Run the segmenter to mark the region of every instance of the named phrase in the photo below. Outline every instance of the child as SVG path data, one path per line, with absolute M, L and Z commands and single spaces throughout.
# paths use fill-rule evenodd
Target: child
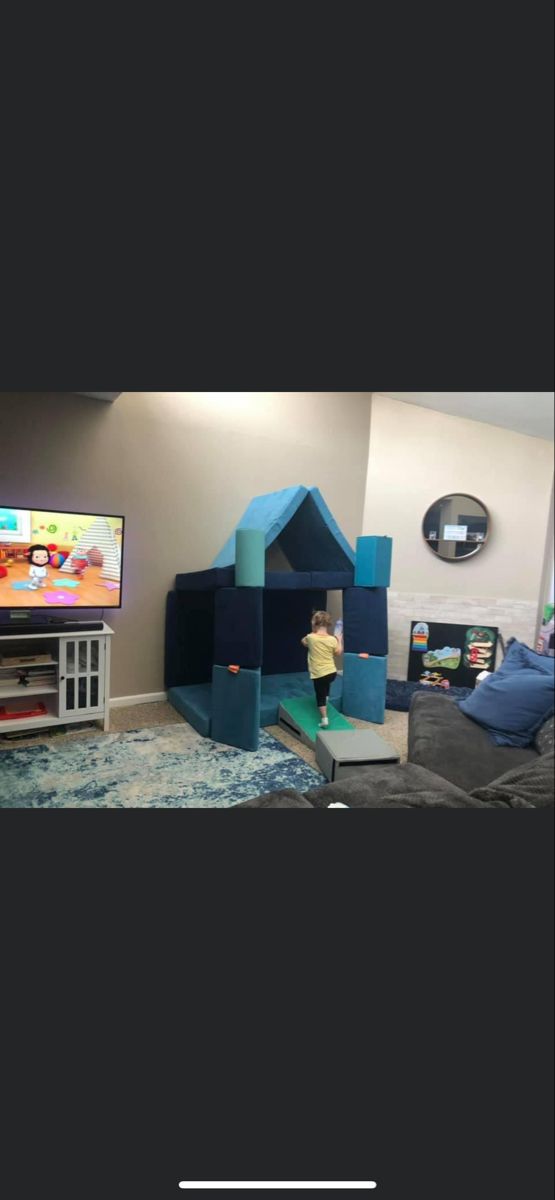
M 312 632 L 302 639 L 302 643 L 308 650 L 308 667 L 310 676 L 313 681 L 316 695 L 316 701 L 321 715 L 320 728 L 327 728 L 329 724 L 327 712 L 327 700 L 331 684 L 336 677 L 336 668 L 334 656 L 343 653 L 343 643 L 342 634 L 338 637 L 333 636 L 329 633 L 333 623 L 330 613 L 323 611 L 318 611 L 313 614 L 312 621 Z
M 47 573 L 46 568 L 50 561 L 50 553 L 46 546 L 40 544 L 36 544 L 31 546 L 27 554 L 30 565 L 29 573 L 30 577 L 29 589 L 33 590 L 45 586 Z

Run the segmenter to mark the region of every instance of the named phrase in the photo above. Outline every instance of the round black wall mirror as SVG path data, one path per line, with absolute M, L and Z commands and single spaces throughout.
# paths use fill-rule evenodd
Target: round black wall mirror
M 475 555 L 483 549 L 490 531 L 490 521 L 486 507 L 475 497 L 467 494 L 455 493 L 442 497 L 433 503 L 426 512 L 422 527 L 424 540 L 432 552 L 445 561 L 456 562 Z

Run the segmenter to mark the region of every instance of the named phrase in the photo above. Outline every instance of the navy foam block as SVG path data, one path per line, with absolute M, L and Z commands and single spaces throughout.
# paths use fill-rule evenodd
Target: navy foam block
M 375 656 L 364 658 L 352 653 L 345 653 L 343 660 L 343 711 L 345 715 L 375 723 L 383 724 L 385 720 L 385 709 L 387 666 L 387 658 Z
M 316 487 L 311 489 L 280 533 L 280 544 L 288 560 L 294 569 L 315 571 L 324 570 L 343 571 L 352 569 L 353 561 L 353 552 Z
M 314 687 L 307 671 L 272 675 L 262 675 L 261 688 L 260 726 L 277 725 L 280 704 L 282 700 L 303 697 L 309 697 L 315 699 Z M 336 710 L 341 712 L 343 680 L 341 675 L 337 675 L 331 686 L 330 693 L 330 700 Z
M 386 656 L 388 652 L 387 593 L 386 587 L 378 588 L 349 587 L 343 591 L 344 648 L 346 652 L 358 654 L 364 652 L 374 656 Z
M 237 674 L 229 672 L 226 667 L 217 665 L 213 667 L 212 684 L 212 738 L 217 741 L 246 750 L 257 750 L 259 743 L 261 679 L 260 670 L 241 669 Z
M 213 590 L 225 586 L 233 586 L 235 581 L 234 574 L 234 566 L 208 570 L 176 574 L 176 590 L 199 591 Z
M 328 590 L 341 590 L 354 585 L 354 571 L 350 571 L 313 571 L 311 574 L 310 586 L 314 588 L 320 588 Z
M 356 547 L 355 576 L 355 584 L 368 587 L 389 587 L 391 575 L 392 545 L 392 539 L 388 537 L 365 536 L 357 538 Z
M 164 678 L 166 688 L 189 684 L 197 684 L 210 681 L 213 661 L 214 592 L 175 591 L 168 594 L 166 605 L 165 654 Z
M 313 612 L 326 607 L 326 591 L 313 591 L 308 589 L 287 591 L 265 590 L 263 594 L 263 650 L 262 669 L 265 674 L 279 674 L 287 672 L 301 672 L 307 670 L 307 650 L 301 644 L 301 639 L 311 630 L 311 620 Z
M 309 589 L 311 586 L 311 577 L 310 572 L 282 571 L 267 571 L 265 574 L 265 588 L 284 590 L 290 590 Z
M 262 662 L 262 589 L 253 587 L 221 588 L 215 594 L 214 663 L 222 665 L 237 664 L 242 667 L 253 668 L 260 667 Z
M 169 703 L 182 715 L 195 730 L 204 736 L 210 736 L 211 730 L 211 694 L 212 690 L 211 683 L 195 685 L 190 685 L 182 687 L 174 687 L 169 689 L 167 695 Z

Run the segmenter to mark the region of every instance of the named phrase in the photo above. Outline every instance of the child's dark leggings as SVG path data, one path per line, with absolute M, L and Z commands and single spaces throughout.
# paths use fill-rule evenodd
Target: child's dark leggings
M 316 701 L 319 708 L 325 707 L 326 705 L 330 689 L 332 683 L 336 678 L 336 672 L 334 672 L 325 676 L 314 679 L 313 682 L 316 695 Z

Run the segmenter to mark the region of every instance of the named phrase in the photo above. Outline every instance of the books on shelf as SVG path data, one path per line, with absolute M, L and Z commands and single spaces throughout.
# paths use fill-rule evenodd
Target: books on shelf
M 25 676 L 31 676 L 37 674 L 56 674 L 56 663 L 33 666 L 16 666 L 4 668 L 1 678 L 3 679 L 12 677 Z
M 51 664 L 55 665 L 55 660 L 50 653 L 44 653 L 33 655 L 0 655 L 0 667 L 16 667 L 20 666 L 24 667 L 45 664 Z
M 42 666 L 14 667 L 4 669 L 0 675 L 0 694 L 13 688 L 14 684 L 21 688 L 22 693 L 27 687 L 55 686 L 57 677 L 56 664 Z

